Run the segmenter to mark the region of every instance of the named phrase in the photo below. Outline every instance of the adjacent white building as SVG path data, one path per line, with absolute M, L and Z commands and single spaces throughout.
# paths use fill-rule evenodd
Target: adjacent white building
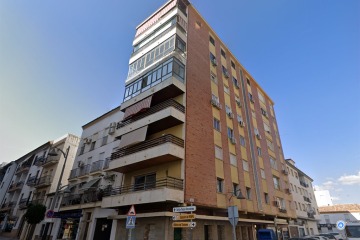
M 112 228 L 113 220 L 107 218 L 112 215 L 118 215 L 114 209 L 109 209 L 101 208 L 101 201 L 104 194 L 112 185 L 119 186 L 122 179 L 121 174 L 117 172 L 103 172 L 108 168 L 111 154 L 114 151 L 119 147 L 120 141 L 115 138 L 117 123 L 123 119 L 123 112 L 120 111 L 120 106 L 116 108 L 106 113 L 83 126 L 83 131 L 81 137 L 80 146 L 73 166 L 69 178 L 69 185 L 65 192 L 64 192 L 59 213 L 59 217 L 61 217 L 61 224 L 57 232 L 57 239 L 110 239 L 110 233 Z
M 302 237 L 302 236 L 318 234 L 318 224 L 317 224 L 320 219 L 318 208 L 312 185 L 313 179 L 306 174 L 295 166 L 295 161 L 291 159 L 286 159 L 286 169 L 283 170 L 288 174 L 289 178 L 289 183 L 287 191 L 291 193 L 293 198 L 293 207 L 295 208 L 296 212 L 297 219 L 289 222 L 290 237 Z
M 314 194 L 319 207 L 326 206 L 333 206 L 332 198 L 331 198 L 329 190 L 316 190 L 315 188 Z

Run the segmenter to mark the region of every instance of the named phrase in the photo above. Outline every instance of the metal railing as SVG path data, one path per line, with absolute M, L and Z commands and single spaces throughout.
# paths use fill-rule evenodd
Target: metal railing
M 98 161 L 97 161 L 93 163 L 92 163 L 90 172 L 92 173 L 93 172 L 99 171 L 103 170 L 104 162 L 104 160 L 100 160 Z
M 83 166 L 79 168 L 77 169 L 79 169 L 78 172 L 78 177 L 84 176 L 89 174 L 90 172 L 91 165 L 89 164 Z
M 45 186 L 46 185 L 50 185 L 51 183 L 51 176 L 49 175 L 47 176 L 40 177 L 39 179 L 38 179 L 36 184 L 35 187 Z
M 122 122 L 118 122 L 117 127 L 117 129 L 121 128 L 127 125 L 153 114 L 169 107 L 173 107 L 181 112 L 185 113 L 185 107 L 173 99 L 169 99 L 156 105 L 150 108 L 145 112 L 139 115 L 129 119 Z
M 31 168 L 31 163 L 27 163 L 23 164 L 17 169 L 15 174 L 17 174 L 21 172 L 29 170 L 30 166 Z
M 38 166 L 42 166 L 45 161 L 46 161 L 46 157 L 42 156 L 42 157 L 37 158 L 34 164 L 34 165 Z
M 145 190 L 152 190 L 162 188 L 170 188 L 174 189 L 183 190 L 184 189 L 183 185 L 183 181 L 184 180 L 171 177 L 166 177 L 168 178 L 159 179 L 153 182 L 148 182 L 141 184 L 136 184 L 125 186 L 114 188 L 110 187 L 110 188 L 104 190 L 104 197 L 123 194 L 140 191 Z
M 37 179 L 37 177 L 35 176 L 31 176 L 33 177 L 29 177 L 26 183 L 28 186 L 32 186 L 36 185 Z
M 301 181 L 299 181 L 301 186 L 305 187 L 309 187 L 309 186 L 306 182 L 299 180 Z
M 103 196 L 103 190 L 96 189 L 94 190 L 86 191 L 85 193 L 81 194 L 74 194 L 66 196 L 62 199 L 61 205 L 62 207 L 75 205 L 80 204 L 84 204 L 94 202 L 101 201 Z
M 20 209 L 25 208 L 27 207 L 29 203 L 29 199 L 27 198 L 24 198 L 20 199 L 19 203 L 19 207 Z
M 24 181 L 20 181 L 15 183 L 14 183 L 10 186 L 8 191 L 12 191 L 17 190 L 22 188 L 24 184 Z
M 44 204 L 44 200 L 46 199 L 43 198 L 38 198 L 40 199 L 36 199 L 29 202 L 29 204 Z
M 70 172 L 70 174 L 69 179 L 73 179 L 78 177 L 78 172 L 79 168 L 75 168 L 77 169 L 72 169 Z
M 184 140 L 175 136 L 171 134 L 167 134 L 158 138 L 148 140 L 140 143 L 133 146 L 127 147 L 122 148 L 111 154 L 111 160 L 112 160 L 128 155 L 141 151 L 161 145 L 167 143 L 171 143 L 181 147 L 184 147 Z

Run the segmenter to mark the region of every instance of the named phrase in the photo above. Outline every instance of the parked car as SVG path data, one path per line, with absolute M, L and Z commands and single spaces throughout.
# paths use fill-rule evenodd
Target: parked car
M 331 240 L 338 240 L 334 235 L 327 233 L 323 233 L 319 234 L 319 236 L 323 236 Z
M 330 232 L 332 233 L 327 233 L 331 235 L 332 235 L 338 240 L 343 240 L 343 236 L 339 233 L 335 232 Z

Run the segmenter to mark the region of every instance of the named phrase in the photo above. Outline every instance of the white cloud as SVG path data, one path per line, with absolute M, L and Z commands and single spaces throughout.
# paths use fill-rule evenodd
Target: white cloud
M 314 188 L 315 186 L 315 190 L 320 190 L 318 191 L 325 190 L 334 190 L 336 186 L 336 183 L 330 180 L 329 180 L 325 182 L 320 185 L 315 185 Z
M 347 175 L 341 176 L 338 180 L 341 184 L 348 185 L 352 185 L 359 184 L 360 186 L 360 170 L 357 175 Z

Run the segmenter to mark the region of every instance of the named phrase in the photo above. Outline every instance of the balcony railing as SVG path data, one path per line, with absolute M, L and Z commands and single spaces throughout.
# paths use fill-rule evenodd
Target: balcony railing
M 77 169 L 73 169 L 70 171 L 70 175 L 69 177 L 70 181 L 72 179 L 74 179 L 78 177 L 79 168 L 75 168 Z
M 23 185 L 24 185 L 24 181 L 20 181 L 11 185 L 8 191 L 10 192 L 13 191 L 22 189 Z
M 19 208 L 22 209 L 26 208 L 28 206 L 29 202 L 29 198 L 22 198 L 19 202 Z
M 67 196 L 65 196 L 62 200 L 61 206 L 63 207 L 75 205 L 80 204 L 84 204 L 94 202 L 101 201 L 103 196 L 103 190 L 90 190 L 92 191 L 88 191 L 82 194 L 75 194 Z
M 40 199 L 36 199 L 29 202 L 29 204 L 44 204 L 44 200 L 46 199 L 43 198 L 38 198 Z
M 51 176 L 49 175 L 47 176 L 46 176 L 39 178 L 35 186 L 36 187 L 44 187 L 50 185 L 51 185 Z
M 115 188 L 109 188 L 105 190 L 104 191 L 104 197 L 123 194 L 139 191 L 145 190 L 149 190 L 163 188 L 171 188 L 181 190 L 183 190 L 183 181 L 184 180 L 175 178 L 169 177 L 161 179 L 160 179 L 154 182 L 149 182 L 142 184 L 137 184 L 131 185 Z
M 102 171 L 104 166 L 104 162 L 105 162 L 104 160 L 101 160 L 97 161 L 93 163 L 92 163 L 90 172 L 93 173 L 93 172 Z
M 152 107 L 145 112 L 139 115 L 129 119 L 122 122 L 118 122 L 117 127 L 117 129 L 121 128 L 127 125 L 153 114 L 169 107 L 173 107 L 178 110 L 184 113 L 185 113 L 185 107 L 173 99 L 169 99 L 156 105 Z
M 37 177 L 35 176 L 31 177 L 29 177 L 26 183 L 28 186 L 35 186 L 37 182 Z
M 92 165 L 88 164 L 86 165 L 85 165 L 79 168 L 78 173 L 79 171 L 78 177 L 80 177 L 88 175 L 90 172 L 91 166 Z
M 109 164 L 111 160 L 112 159 L 108 157 L 108 158 L 105 159 L 104 165 L 103 169 L 108 169 L 109 168 Z
M 49 156 L 45 158 L 42 163 L 42 166 L 49 166 L 55 164 L 59 162 L 59 156 Z
M 16 202 L 15 201 L 11 201 L 11 202 L 4 203 L 2 204 L 0 209 L 3 211 L 9 210 L 9 209 L 13 208 L 16 204 Z
M 18 174 L 23 172 L 28 171 L 31 166 L 31 163 L 24 163 L 26 164 L 22 164 L 22 166 L 20 166 L 17 170 L 15 174 Z
M 42 156 L 43 157 L 38 157 L 35 162 L 34 165 L 38 166 L 42 166 L 45 161 L 46 161 L 46 157 Z
M 167 143 L 171 143 L 177 145 L 181 147 L 184 147 L 184 140 L 175 136 L 171 134 L 167 134 L 158 138 L 145 141 L 141 143 L 137 144 L 133 146 L 122 148 L 115 152 L 111 154 L 111 160 L 112 160 L 141 151 L 154 147 Z
M 305 187 L 309 187 L 309 186 L 306 182 L 302 181 L 299 181 L 301 186 Z

